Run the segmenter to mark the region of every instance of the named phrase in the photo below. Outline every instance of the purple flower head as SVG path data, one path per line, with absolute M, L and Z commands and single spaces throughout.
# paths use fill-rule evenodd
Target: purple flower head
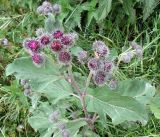
M 71 62 L 72 58 L 70 53 L 66 51 L 61 51 L 58 55 L 58 61 L 63 64 L 67 65 Z
M 59 118 L 59 116 L 60 116 L 58 111 L 55 111 L 51 113 L 48 118 L 49 122 L 54 123 L 52 122 L 57 122 Z
M 65 128 L 66 130 L 66 125 L 63 123 L 62 122 L 59 126 L 58 125 L 59 129 L 63 131 Z
M 25 89 L 24 92 L 25 97 L 26 96 L 30 96 L 32 91 L 30 90 L 32 89 Z
M 40 51 L 41 47 L 39 41 L 35 39 L 25 39 L 23 43 L 24 48 L 30 53 L 35 53 L 36 51 L 36 53 Z
M 48 15 L 48 14 L 53 12 L 53 8 L 49 6 L 45 6 L 47 7 L 44 7 L 44 12 L 43 13 L 44 15 Z
M 102 68 L 103 66 L 103 62 L 96 58 L 91 58 L 88 62 L 88 67 L 90 71 L 96 71 Z
M 50 43 L 50 36 L 46 34 L 45 34 L 41 36 L 39 40 L 41 45 L 46 45 Z
M 129 63 L 134 56 L 133 52 L 131 51 L 126 53 L 125 53 L 121 56 L 121 60 L 125 63 Z
M 45 0 L 42 4 L 42 6 L 47 7 L 48 6 L 52 6 L 52 4 L 50 2 L 46 1 Z
M 113 62 L 109 61 L 104 60 L 106 61 L 103 62 L 104 64 L 103 68 L 104 72 L 108 72 L 107 73 L 112 71 L 114 66 Z
M 44 56 L 40 54 L 34 53 L 32 56 L 32 60 L 34 64 L 38 67 L 40 67 L 44 64 L 45 60 Z
M 53 13 L 58 15 L 61 11 L 61 5 L 57 4 L 54 4 L 53 7 Z
M 27 83 L 23 86 L 24 88 L 25 89 L 30 89 L 30 87 L 29 83 Z
M 85 64 L 85 63 L 87 59 L 87 51 L 80 51 L 79 53 L 78 51 L 78 55 L 77 58 L 78 56 L 78 60 L 81 64 Z
M 138 49 L 142 49 L 143 48 L 134 41 L 131 42 L 131 46 L 134 50 Z
M 1 45 L 8 46 L 9 44 L 8 39 L 5 38 L 1 40 Z
M 63 31 L 59 30 L 55 30 L 57 31 L 54 31 L 52 35 L 53 35 L 53 38 L 57 39 L 61 39 L 63 35 Z
M 93 44 L 93 49 L 96 53 L 97 52 L 98 55 L 101 56 L 105 56 L 109 55 L 109 49 L 105 44 L 104 42 L 100 41 L 95 41 Z
M 28 84 L 28 80 L 23 80 L 23 78 L 20 82 L 20 83 L 23 87 L 27 82 Z
M 99 86 L 103 86 L 106 82 L 106 73 L 103 71 L 100 70 L 96 72 L 93 76 L 94 83 Z
M 66 48 L 72 47 L 72 45 L 73 45 L 75 40 L 72 34 L 64 34 L 62 38 L 61 39 L 62 44 L 65 45 Z
M 141 49 L 137 49 L 136 48 L 135 53 L 138 58 L 142 58 L 143 56 L 143 50 Z
M 42 5 L 37 8 L 37 12 L 40 14 L 48 15 L 48 14 L 53 12 L 53 9 L 52 4 L 46 1 L 45 0 L 42 4 Z
M 69 132 L 67 130 L 63 130 L 62 133 L 62 137 L 70 137 Z
M 38 37 L 43 35 L 45 32 L 46 31 L 42 28 L 38 28 L 37 30 L 36 28 L 35 34 L 36 32 L 36 36 L 38 36 Z
M 37 9 L 37 13 L 42 14 L 43 14 L 44 10 L 44 7 L 43 6 L 39 6 Z
M 54 52 L 60 52 L 61 51 L 63 47 L 62 43 L 58 40 L 56 40 L 52 42 L 51 45 L 51 50 Z

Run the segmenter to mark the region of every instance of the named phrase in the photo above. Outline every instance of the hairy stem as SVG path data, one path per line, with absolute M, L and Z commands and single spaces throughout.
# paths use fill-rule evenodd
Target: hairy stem
M 86 120 L 88 117 L 88 113 L 86 108 L 85 99 L 85 95 L 83 94 L 82 93 L 74 78 L 72 71 L 72 67 L 71 64 L 68 68 L 69 78 L 70 76 L 72 86 L 75 88 L 80 98 L 80 99 L 82 106 L 85 116 Z
M 90 81 L 92 77 L 92 72 L 90 70 L 90 72 L 87 79 L 86 84 L 86 86 L 84 91 L 86 94 L 87 90 L 87 89 L 90 83 Z

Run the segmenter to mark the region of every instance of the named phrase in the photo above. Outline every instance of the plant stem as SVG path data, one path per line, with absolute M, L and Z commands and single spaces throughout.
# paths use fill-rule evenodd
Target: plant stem
M 1 134 L 2 132 L 3 137 L 5 137 L 5 135 L 0 127 Z
M 85 99 L 85 95 L 83 94 L 82 93 L 74 78 L 72 71 L 72 67 L 71 64 L 68 68 L 69 77 L 71 78 L 71 83 L 72 85 L 76 90 L 79 95 L 82 106 L 85 116 L 86 120 L 88 117 L 88 113 L 86 108 Z
M 87 79 L 86 84 L 86 86 L 84 91 L 86 94 L 87 90 L 87 89 L 90 83 L 90 81 L 92 77 L 92 72 L 90 70 L 90 72 Z

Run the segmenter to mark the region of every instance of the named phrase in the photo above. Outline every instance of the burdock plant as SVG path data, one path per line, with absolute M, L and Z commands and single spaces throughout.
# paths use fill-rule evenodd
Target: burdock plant
M 114 125 L 124 123 L 135 122 L 139 121 L 143 125 L 147 124 L 148 117 L 146 107 L 150 106 L 150 101 L 153 97 L 156 89 L 147 82 L 140 79 L 121 79 L 116 76 L 119 71 L 119 66 L 121 62 L 129 63 L 136 53 L 138 56 L 143 53 L 141 47 L 135 46 L 123 53 L 116 59 L 113 58 L 111 53 L 112 49 L 110 49 L 108 44 L 101 40 L 95 40 L 91 46 L 93 52 L 89 54 L 81 47 L 77 54 L 73 53 L 73 49 L 77 48 L 76 43 L 78 39 L 77 33 L 73 32 L 68 32 L 64 30 L 62 23 L 59 22 L 61 9 L 61 6 L 57 4 L 52 5 L 50 2 L 44 2 L 37 10 L 38 13 L 43 14 L 42 16 L 46 16 L 44 28 L 40 28 L 35 31 L 37 38 L 26 38 L 23 42 L 23 47 L 28 54 L 28 56 L 19 58 L 14 60 L 13 63 L 9 64 L 6 69 L 6 74 L 9 75 L 14 74 L 16 78 L 20 81 L 24 89 L 24 94 L 31 99 L 31 103 L 30 116 L 28 121 L 31 126 L 43 136 L 50 137 L 52 136 L 57 137 L 61 136 L 63 137 L 94 136 L 100 136 L 97 126 L 99 125 L 106 126 L 110 119 Z M 75 69 L 76 64 L 81 65 L 87 69 L 83 74 Z

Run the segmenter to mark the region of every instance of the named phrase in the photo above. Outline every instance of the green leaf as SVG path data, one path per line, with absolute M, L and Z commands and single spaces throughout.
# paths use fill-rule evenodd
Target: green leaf
M 72 88 L 68 82 L 63 79 L 57 81 L 55 81 L 51 83 L 46 87 L 38 91 L 39 92 L 44 93 L 48 98 L 49 99 L 51 100 L 54 99 L 54 102 L 52 103 L 55 103 L 61 99 L 62 99 L 69 96 L 73 93 L 72 90 Z
M 151 84 L 141 80 L 128 80 L 130 79 L 119 82 L 118 88 L 116 89 L 117 93 L 118 93 L 123 96 L 127 96 L 135 98 L 135 99 L 141 103 L 146 105 L 147 104 L 148 104 L 154 95 L 156 90 L 155 91 L 155 87 L 151 85 Z
M 152 13 L 156 7 L 160 2 L 159 0 L 143 0 L 144 5 L 143 14 L 143 21 L 145 21 Z
M 81 127 L 86 125 L 87 123 L 82 119 L 76 119 L 78 120 L 69 121 L 64 124 L 66 124 L 66 128 L 68 131 L 70 136 L 73 137 L 77 137 L 77 135 L 79 131 L 79 130 Z M 62 136 L 60 131 L 57 131 L 54 135 L 53 137 L 61 137 Z
M 28 121 L 32 128 L 34 128 L 36 130 L 43 130 L 48 128 L 52 125 L 49 121 L 48 118 L 49 114 L 53 111 L 52 108 L 48 103 L 44 102 L 40 104 L 39 108 L 35 111 L 34 110 L 33 116 L 30 117 L 29 116 Z
M 88 92 L 91 93 L 87 95 L 87 101 L 86 99 L 87 105 L 87 110 L 90 112 L 95 112 L 99 114 L 101 118 L 103 118 L 105 121 L 105 115 L 107 114 L 112 120 L 113 124 L 119 124 L 126 121 L 138 121 L 142 122 L 146 124 L 147 120 L 147 113 L 144 107 L 144 106 L 134 99 L 130 97 L 124 96 L 122 96 L 116 93 L 112 92 L 107 92 L 105 87 L 101 87 L 103 88 L 97 88 Z
M 96 0 L 91 0 L 93 1 L 83 3 L 82 6 L 83 10 L 87 10 L 88 11 L 87 16 L 87 25 L 85 26 L 89 27 L 90 24 L 94 17 L 95 12 L 96 8 L 96 4 L 99 2 Z
M 104 20 L 110 11 L 111 9 L 112 4 L 112 0 L 99 0 L 99 5 L 95 15 L 96 20 L 99 21 Z
M 129 17 L 130 22 L 133 24 L 136 20 L 135 9 L 133 8 L 134 6 L 133 0 L 123 0 L 123 6 L 124 10 Z
M 159 97 L 158 95 L 154 97 L 151 102 L 149 106 L 150 106 L 151 111 L 153 112 L 155 117 L 158 119 L 160 119 L 160 95 Z
M 66 25 L 68 30 L 70 30 L 77 26 L 81 29 L 81 14 L 83 10 L 81 6 L 79 4 L 71 13 L 68 17 L 65 22 L 65 26 Z
M 64 80 L 59 71 L 59 66 L 51 61 L 50 59 L 46 58 L 46 61 L 43 67 L 39 68 L 38 68 L 32 63 L 31 58 L 25 57 L 26 58 L 21 58 L 17 59 L 12 63 L 7 66 L 6 70 L 6 74 L 7 76 L 13 74 L 19 79 L 29 79 L 30 81 L 31 86 L 34 91 L 42 93 L 50 99 L 56 98 L 55 102 L 58 101 L 58 100 L 70 95 L 72 93 L 72 89 L 68 82 Z
M 33 89 L 38 90 L 42 89 L 46 87 L 51 83 L 55 81 L 56 81 L 62 77 L 60 74 L 59 70 L 59 66 L 58 65 L 53 63 L 50 59 L 46 58 L 45 64 L 41 68 L 37 68 L 32 62 L 31 58 L 29 57 L 21 57 L 23 58 L 19 58 L 13 61 L 13 63 L 9 64 L 6 69 L 6 75 L 8 76 L 12 74 L 13 74 L 19 79 L 27 79 L 31 80 L 30 83 L 32 84 L 33 88 Z
M 76 137 L 85 137 L 83 136 L 88 137 L 101 137 L 99 135 L 89 129 L 87 130 L 85 129 L 87 128 L 83 129 L 87 131 L 84 131 L 86 133 L 82 133 L 78 134 L 78 136 Z

